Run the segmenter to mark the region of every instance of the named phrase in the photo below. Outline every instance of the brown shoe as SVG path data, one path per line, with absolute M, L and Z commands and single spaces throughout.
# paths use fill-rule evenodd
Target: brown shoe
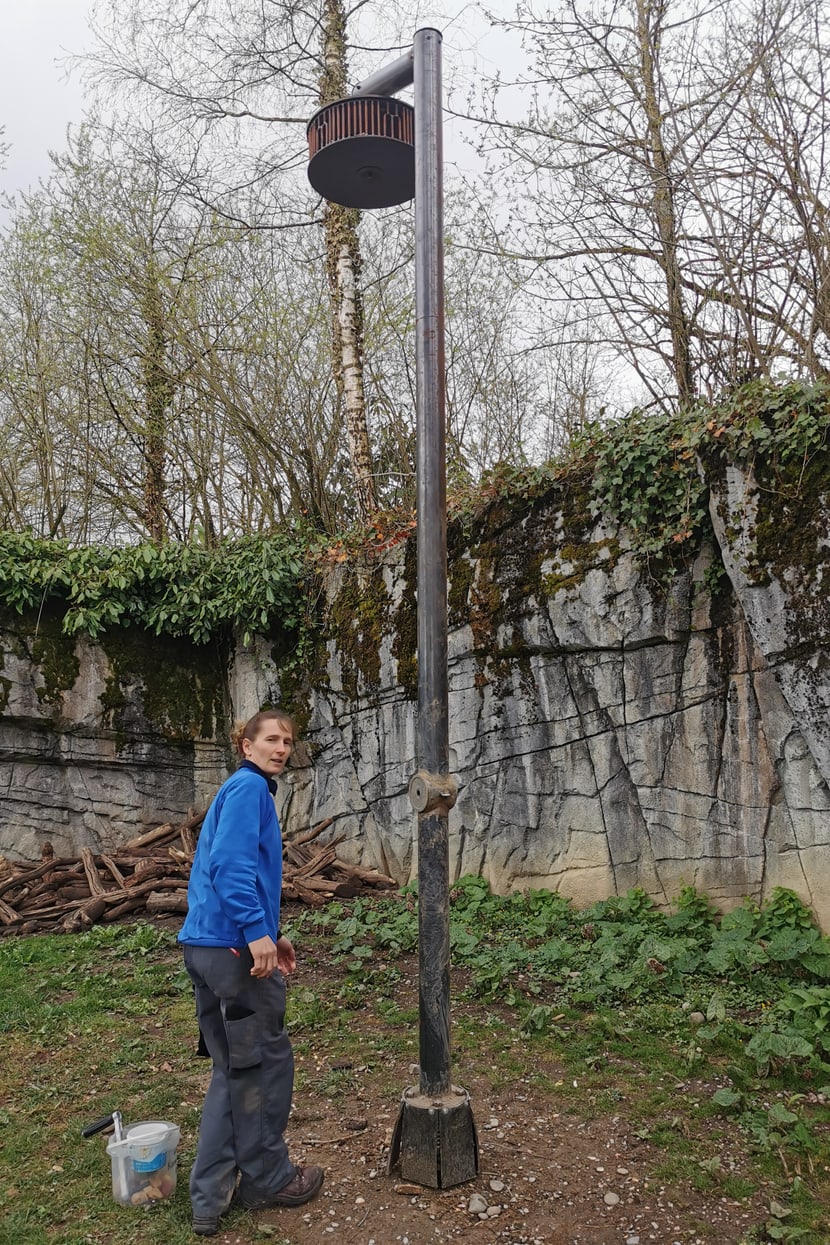
M 259 1200 L 250 1201 L 244 1198 L 239 1200 L 246 1209 L 254 1210 L 280 1206 L 293 1207 L 303 1205 L 310 1201 L 319 1193 L 324 1181 L 324 1173 L 321 1167 L 320 1166 L 296 1167 L 294 1177 L 276 1193 Z

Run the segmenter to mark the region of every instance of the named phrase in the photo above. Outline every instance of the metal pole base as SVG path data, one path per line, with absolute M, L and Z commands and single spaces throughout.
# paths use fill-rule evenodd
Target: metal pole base
M 478 1140 L 468 1091 L 454 1085 L 448 1093 L 438 1096 L 425 1096 L 417 1086 L 404 1091 L 391 1142 L 388 1169 L 388 1175 L 399 1165 L 402 1178 L 428 1187 L 447 1188 L 474 1179 L 479 1171 Z

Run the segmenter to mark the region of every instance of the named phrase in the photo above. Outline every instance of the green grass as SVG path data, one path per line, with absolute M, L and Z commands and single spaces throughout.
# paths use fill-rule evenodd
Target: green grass
M 0 1244 L 5 1245 L 132 1241 L 172 1245 L 191 1240 L 187 1203 L 175 1199 L 137 1220 L 112 1200 L 109 1184 L 110 1165 L 101 1136 L 82 1140 L 82 1127 L 117 1108 L 128 1121 L 150 1118 L 183 1120 L 183 1152 L 191 1150 L 200 1099 L 190 1083 L 193 1014 L 169 937 L 147 926 L 98 928 L 86 935 L 6 940 L 0 945 L 0 993 L 4 1000 L 0 1022 L 4 1054 L 0 1085 L 0 1146 Z M 158 1066 L 169 1059 L 169 1071 Z
M 657 1152 L 651 1182 L 740 1201 L 762 1191 L 771 1213 L 747 1235 L 745 1243 L 784 1240 L 826 1245 L 830 1220 L 830 1061 L 826 1023 L 830 946 L 797 900 L 782 891 L 763 910 L 750 905 L 721 920 L 691 891 L 674 914 L 658 913 L 639 892 L 576 913 L 556 894 L 495 899 L 478 879 L 465 879 L 452 893 L 454 1063 L 460 1083 L 478 1074 L 496 1092 L 524 1080 L 536 1109 L 601 1120 L 619 1116 Z M 118 1108 L 126 1120 L 171 1119 L 181 1127 L 180 1186 L 192 1161 L 204 1084 L 204 1063 L 194 1059 L 196 1036 L 191 990 L 171 934 L 144 924 L 95 928 L 85 934 L 0 940 L 0 1245 L 183 1245 L 191 1240 L 186 1192 L 146 1213 L 119 1207 L 110 1196 L 110 1165 L 101 1136 L 82 1141 L 82 1126 Z M 303 1098 L 347 1105 L 365 1068 L 378 1102 L 395 1102 L 400 1092 L 400 1068 L 418 1059 L 418 1010 L 413 1005 L 417 919 L 412 894 L 290 914 L 306 964 L 314 966 L 289 993 L 289 1016 Z M 258 1240 L 257 1225 L 242 1216 L 232 1225 L 243 1240 Z

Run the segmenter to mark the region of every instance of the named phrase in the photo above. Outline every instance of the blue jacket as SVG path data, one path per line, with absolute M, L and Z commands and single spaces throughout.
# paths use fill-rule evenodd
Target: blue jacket
M 191 945 L 241 948 L 266 935 L 277 941 L 282 879 L 282 845 L 280 829 L 272 795 L 277 785 L 251 762 L 245 761 L 218 791 L 202 823 L 188 888 L 188 912 L 177 941 Z

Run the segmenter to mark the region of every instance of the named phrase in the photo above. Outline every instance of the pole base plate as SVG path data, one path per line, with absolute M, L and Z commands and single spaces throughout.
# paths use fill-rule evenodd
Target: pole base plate
M 401 1178 L 432 1188 L 447 1188 L 475 1179 L 479 1169 L 478 1139 L 468 1091 L 454 1085 L 448 1093 L 435 1096 L 425 1095 L 415 1086 L 404 1091 L 390 1146 L 388 1169 L 390 1176 L 399 1165 Z

